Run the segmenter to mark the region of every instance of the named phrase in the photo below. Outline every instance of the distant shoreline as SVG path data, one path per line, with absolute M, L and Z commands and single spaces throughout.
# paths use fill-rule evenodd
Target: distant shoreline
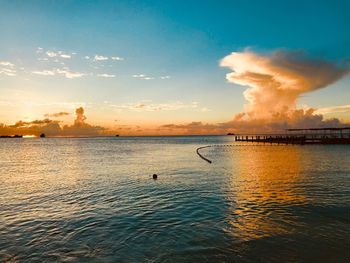
M 140 137 L 199 137 L 204 136 L 209 137 L 224 136 L 228 136 L 225 134 L 215 135 L 211 135 L 210 134 L 206 135 L 121 135 L 117 137 L 115 135 L 95 136 L 46 136 L 46 138 L 45 139 L 50 138 L 58 138 L 62 139 L 77 138 L 117 138 L 115 139 L 121 138 Z M 24 135 L 20 137 L 6 136 L 0 136 L 0 138 L 15 138 L 34 139 L 42 139 L 44 138 L 40 138 L 40 136 L 30 137 L 24 137 L 27 135 Z

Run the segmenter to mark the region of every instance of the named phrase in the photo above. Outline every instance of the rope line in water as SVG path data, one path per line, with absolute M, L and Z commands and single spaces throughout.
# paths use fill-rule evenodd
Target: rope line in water
M 208 162 L 208 163 L 212 163 L 212 161 L 202 155 L 199 151 L 200 150 L 205 148 L 214 147 L 227 147 L 244 146 L 286 146 L 286 145 L 278 144 L 277 145 L 275 144 L 272 145 L 268 144 L 221 144 L 217 145 L 218 144 L 214 145 L 209 145 L 200 147 L 196 149 L 196 152 L 200 158 Z M 288 145 L 289 146 L 294 146 L 292 145 Z
M 196 152 L 200 158 L 201 158 L 209 163 L 211 163 L 213 162 L 202 155 L 200 154 L 199 150 L 202 149 L 210 147 L 212 147 L 212 145 L 210 145 L 206 146 L 200 147 L 196 149 Z

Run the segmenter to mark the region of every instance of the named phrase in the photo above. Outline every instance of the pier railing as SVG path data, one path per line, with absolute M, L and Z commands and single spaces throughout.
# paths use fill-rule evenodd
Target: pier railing
M 301 144 L 299 145 L 308 144 L 350 144 L 350 128 L 332 128 L 331 132 L 327 132 L 330 128 L 325 129 L 292 129 L 287 132 L 283 134 L 249 134 L 251 135 L 243 134 L 235 134 L 235 141 L 242 142 L 270 143 L 271 144 Z

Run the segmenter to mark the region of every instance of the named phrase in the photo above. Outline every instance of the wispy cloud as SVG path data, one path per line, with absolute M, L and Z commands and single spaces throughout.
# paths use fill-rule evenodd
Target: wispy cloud
M 143 80 L 152 80 L 156 79 L 156 77 L 147 75 L 145 74 L 135 74 L 131 76 L 134 78 L 135 78 Z M 164 79 L 168 79 L 172 78 L 168 75 L 164 76 L 160 76 L 159 79 L 166 80 Z
M 147 76 L 143 74 L 135 74 L 133 75 L 132 76 L 132 77 L 137 78 L 143 78 Z
M 102 55 L 97 54 L 93 56 L 87 55 L 86 54 L 83 58 L 87 60 L 91 60 L 96 62 L 99 61 L 106 61 L 110 60 L 115 61 L 121 61 L 125 60 L 125 58 L 118 56 L 110 56 L 110 57 L 103 55 Z
M 154 78 L 155 77 L 148 76 L 144 74 L 135 74 L 131 76 L 134 78 L 145 80 L 153 80 Z
M 0 61 L 0 75 L 11 76 L 9 77 L 16 76 L 17 70 L 16 72 L 15 66 L 14 64 L 8 61 Z
M 12 76 L 16 76 L 16 70 L 5 68 L 0 68 L 0 75 Z
M 62 57 L 60 58 L 70 59 L 72 57 L 73 53 L 70 53 L 62 51 L 56 51 L 48 50 L 47 52 L 46 50 L 46 55 L 51 58 Z
M 70 113 L 66 112 L 58 112 L 56 113 L 49 113 L 44 115 L 45 117 L 50 118 L 50 117 L 52 118 L 56 118 L 70 115 Z
M 109 59 L 108 57 L 100 55 L 95 55 L 94 57 L 94 61 L 105 61 Z
M 26 101 L 25 104 L 29 106 L 46 107 L 48 106 L 53 107 L 51 106 L 57 107 L 68 108 L 73 109 L 79 107 L 87 107 L 91 104 L 84 102 L 70 102 L 64 101 L 44 102 L 40 102 Z
M 204 107 L 199 110 L 202 112 L 207 112 L 211 111 L 211 110 L 205 107 Z
M 109 78 L 113 78 L 117 76 L 112 74 L 107 74 L 105 73 L 103 74 L 97 74 L 98 77 Z
M 198 107 L 198 102 L 186 103 L 188 104 L 178 101 L 175 102 L 163 103 L 139 102 L 137 103 L 129 103 L 118 105 L 110 105 L 113 107 L 120 110 L 125 109 L 135 111 L 146 111 L 150 112 L 159 111 L 175 111 L 177 110 L 193 108 L 193 109 Z
M 14 64 L 8 61 L 0 61 L 0 66 L 10 67 L 13 68 L 14 66 Z
M 55 75 L 55 71 L 49 70 L 43 70 L 41 71 L 32 71 L 32 74 L 40 75 L 45 76 L 53 76 Z
M 47 51 L 46 54 L 47 56 L 53 58 L 51 57 L 56 57 L 57 55 L 57 53 L 52 51 Z
M 36 51 L 37 55 L 37 60 L 40 61 L 45 62 L 45 65 L 49 65 L 53 68 L 47 68 L 40 70 L 27 70 L 33 74 L 44 76 L 63 76 L 70 79 L 76 78 L 80 78 L 87 75 L 103 78 L 113 78 L 117 76 L 113 74 L 93 72 L 88 73 L 84 73 L 77 71 L 73 71 L 68 68 L 72 62 L 68 60 L 78 53 L 74 52 L 69 52 L 60 50 L 50 49 L 47 50 L 39 46 Z M 93 55 L 84 55 L 77 58 L 82 60 L 92 62 L 88 64 L 89 68 L 96 70 L 100 69 L 101 67 L 105 68 L 107 66 L 112 67 L 111 61 L 122 61 L 125 59 L 120 56 L 107 56 L 99 54 Z M 2 61 L 0 64 L 0 71 L 2 66 L 11 66 L 10 62 Z M 14 73 L 9 70 L 2 71 L 0 73 L 9 75 Z M 153 79 L 153 77 L 145 76 L 145 80 Z M 106 61 L 110 61 L 107 65 L 97 62 L 104 62 Z M 51 64 L 55 62 L 55 65 Z
M 71 58 L 71 55 L 65 54 L 61 54 L 60 57 L 65 58 Z
M 64 70 L 57 69 L 57 73 L 62 75 L 69 79 L 78 78 L 82 77 L 86 75 L 85 73 L 77 72 L 70 71 L 69 69 L 62 69 Z
M 112 56 L 111 59 L 117 61 L 123 61 L 124 59 L 124 58 L 117 56 Z
M 70 69 L 66 67 L 65 67 L 61 69 L 46 70 L 36 71 L 32 71 L 32 75 L 33 74 L 44 76 L 54 76 L 56 75 L 63 76 L 70 79 L 83 77 L 84 76 L 87 74 L 75 71 L 68 70 Z
M 350 112 L 350 105 L 339 105 L 341 106 L 336 106 L 320 108 L 315 111 L 315 113 L 320 114 L 326 114 L 337 113 Z

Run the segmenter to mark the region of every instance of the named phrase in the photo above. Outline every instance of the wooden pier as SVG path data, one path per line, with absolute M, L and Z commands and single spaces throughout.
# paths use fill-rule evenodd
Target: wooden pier
M 321 128 L 299 129 L 287 129 L 284 134 L 266 134 L 244 135 L 235 135 L 235 141 L 242 142 L 268 143 L 271 144 L 297 144 L 301 145 L 308 144 L 350 144 L 350 127 L 344 127 L 342 128 Z

